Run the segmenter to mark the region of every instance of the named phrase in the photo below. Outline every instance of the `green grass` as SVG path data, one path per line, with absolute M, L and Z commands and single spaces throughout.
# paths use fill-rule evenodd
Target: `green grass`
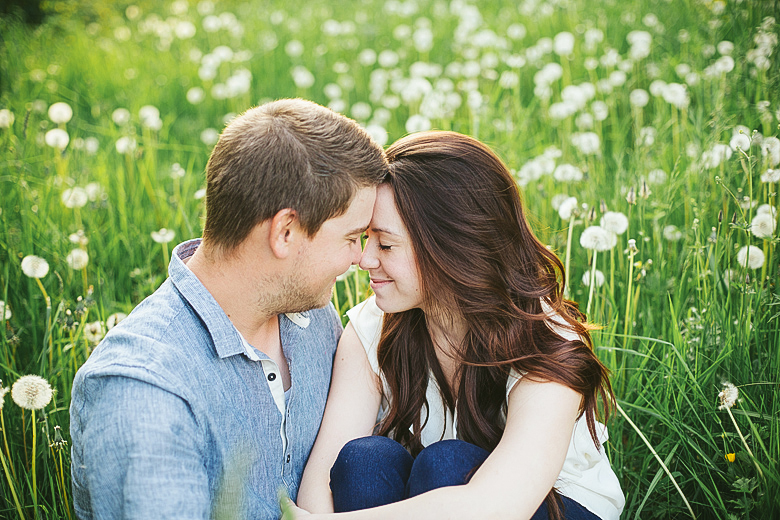
M 25 27 L 11 16 L 0 20 L 0 108 L 14 113 L 14 123 L 0 129 L 0 297 L 13 313 L 0 324 L 0 377 L 7 388 L 24 374 L 40 374 L 56 389 L 52 402 L 33 417 L 6 396 L 2 414 L 0 518 L 72 518 L 68 450 L 54 438 L 57 425 L 67 443 L 71 380 L 96 343 L 95 330 L 113 313 L 128 312 L 165 279 L 168 253 L 175 242 L 200 235 L 204 201 L 196 197 L 211 146 L 200 141 L 203 129 L 222 129 L 226 116 L 273 98 L 299 96 L 339 108 L 350 116 L 357 102 L 368 103 L 370 115 L 359 122 L 384 127 L 390 142 L 405 134 L 410 116 L 428 113 L 431 126 L 472 134 L 492 146 L 517 174 L 537 234 L 564 258 L 571 224 L 570 295 L 604 328 L 593 336 L 599 357 L 609 366 L 621 411 L 610 420 L 607 449 L 628 499 L 623 518 L 687 518 L 691 509 L 697 518 L 774 518 L 780 515 L 780 312 L 778 232 L 760 239 L 749 232 L 757 210 L 746 201 L 778 208 L 777 183 L 761 182 L 773 160 L 762 153 L 758 140 L 780 135 L 778 25 L 765 17 L 780 13 L 778 1 L 713 2 L 705 1 L 527 1 L 501 7 L 477 2 L 480 19 L 462 2 L 308 2 L 295 11 L 285 2 L 268 0 L 249 3 L 219 2 L 212 11 L 230 26 L 210 33 L 204 27 L 208 3 L 128 3 L 46 2 L 51 15 L 40 27 Z M 626 214 L 630 225 L 612 250 L 595 255 L 606 282 L 592 292 L 581 281 L 594 256 L 578 242 L 585 227 L 598 223 L 605 209 Z M 530 179 L 522 167 L 553 145 L 559 152 L 553 163 L 577 165 L 585 174 L 581 181 L 561 182 L 548 173 Z M 654 80 L 687 85 L 688 105 L 679 109 L 655 94 L 643 108 L 632 107 L 629 96 L 634 89 L 650 90 Z M 745 125 L 754 144 L 711 169 L 702 157 L 716 143 L 729 144 L 736 125 Z M 566 85 L 597 85 L 586 105 L 562 120 L 551 117 Z M 368 294 L 364 272 L 339 283 L 336 302 L 342 312 Z M 213 87 L 243 68 L 251 73 L 250 87 L 232 97 L 213 96 Z M 21 259 L 30 254 L 46 259 L 51 269 L 40 281 L 51 301 L 49 308 L 37 282 L 22 273 Z M 81 229 L 88 239 L 86 270 L 72 271 L 65 258 L 75 246 L 68 237 Z M 98 183 L 97 194 L 81 208 L 66 208 L 61 197 L 65 189 Z M 533 77 L 548 63 L 560 63 L 562 78 L 551 81 L 549 101 L 540 97 Z M 235 58 L 218 63 L 211 78 L 198 76 L 204 57 L 222 45 L 231 49 Z M 561 219 L 552 202 L 565 193 L 588 205 L 570 221 Z M 736 259 L 744 245 L 758 246 L 766 256 L 762 268 L 746 270 Z M 632 60 L 628 34 L 639 29 L 652 35 L 648 56 Z M 571 57 L 558 57 L 547 40 L 566 30 L 576 37 Z M 402 84 L 420 64 L 439 64 L 418 92 Z M 572 135 L 586 130 L 599 137 L 598 154 L 585 154 L 572 144 Z M 730 410 L 718 410 L 718 395 L 725 381 L 738 386 L 740 399 Z M 733 71 L 708 74 L 721 55 L 723 39 L 733 43 Z M 60 100 L 72 106 L 73 118 L 58 125 L 50 121 L 45 109 Z M 45 145 L 44 134 L 59 125 L 71 138 L 64 151 Z M 138 114 L 145 104 L 160 109 L 160 129 L 144 128 Z M 461 102 L 434 114 L 428 89 Z M 302 65 L 315 76 L 313 86 L 296 85 L 290 69 Z M 149 235 L 163 227 L 175 231 L 175 241 L 161 247 Z M 175 36 L 175 22 L 192 21 L 197 33 L 183 40 Z M 125 135 L 137 140 L 133 153 L 121 155 L 114 144 Z M 765 40 L 771 50 L 762 67 L 755 65 L 756 44 Z M 128 109 L 132 120 L 121 126 L 111 119 L 116 108 Z M 206 92 L 201 104 L 187 102 L 187 92 L 197 86 Z M 587 29 L 600 29 L 604 39 L 586 45 Z M 664 181 L 642 185 L 657 168 L 667 173 Z M 95 154 L 78 145 L 89 137 L 98 140 Z M 287 54 L 292 40 L 302 43 L 304 52 Z M 642 143 L 643 128 L 654 129 L 654 141 Z M 383 66 L 366 58 L 365 49 L 374 50 Z M 668 225 L 679 229 L 679 240 L 669 239 Z M 172 178 L 174 162 L 187 173 Z M 636 240 L 637 252 L 628 252 L 628 239 Z M 433 44 L 418 41 L 428 29 Z

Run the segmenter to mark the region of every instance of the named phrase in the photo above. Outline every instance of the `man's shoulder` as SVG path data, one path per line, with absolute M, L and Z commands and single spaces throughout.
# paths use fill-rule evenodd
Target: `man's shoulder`
M 146 374 L 157 371 L 162 372 L 174 368 L 185 359 L 190 359 L 196 350 L 191 347 L 202 343 L 205 351 L 206 344 L 210 342 L 210 336 L 198 317 L 181 297 L 168 279 L 158 290 L 144 300 L 121 322 L 109 331 L 81 368 L 82 376 L 91 375 L 124 375 L 131 376 L 140 371 Z

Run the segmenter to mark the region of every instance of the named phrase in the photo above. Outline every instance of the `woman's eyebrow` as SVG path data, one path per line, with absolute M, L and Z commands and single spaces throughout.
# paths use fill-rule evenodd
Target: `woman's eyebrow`
M 382 233 L 392 235 L 397 237 L 401 237 L 401 235 L 395 232 L 382 228 L 371 228 L 371 231 L 377 233 Z

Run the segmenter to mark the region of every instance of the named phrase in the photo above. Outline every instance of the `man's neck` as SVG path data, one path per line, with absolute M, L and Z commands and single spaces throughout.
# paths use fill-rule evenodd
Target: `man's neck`
M 187 266 L 211 294 L 244 339 L 256 348 L 270 356 L 272 352 L 278 350 L 279 338 L 278 313 L 270 308 L 263 308 L 262 300 L 257 293 L 262 292 L 261 277 L 251 271 L 238 255 L 214 255 L 201 245 L 186 262 Z

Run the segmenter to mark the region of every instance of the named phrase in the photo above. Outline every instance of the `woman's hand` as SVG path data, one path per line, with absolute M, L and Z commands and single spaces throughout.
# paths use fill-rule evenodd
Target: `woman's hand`
M 282 513 L 280 520 L 297 520 L 304 517 L 311 518 L 311 514 L 307 511 L 299 507 L 283 493 L 279 498 L 280 506 Z

